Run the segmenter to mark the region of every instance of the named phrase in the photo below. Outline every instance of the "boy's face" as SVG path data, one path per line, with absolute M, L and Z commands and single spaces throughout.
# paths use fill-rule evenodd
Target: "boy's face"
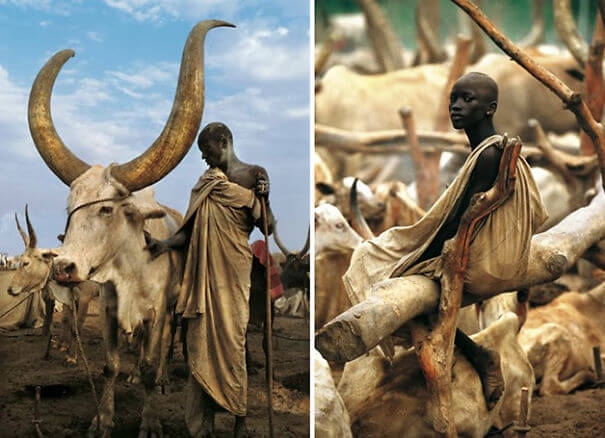
M 465 129 L 471 127 L 495 112 L 496 105 L 494 98 L 486 87 L 480 81 L 475 78 L 467 78 L 463 77 L 454 84 L 450 96 L 449 110 L 452 123 L 455 129 Z
M 208 139 L 200 147 L 202 154 L 202 159 L 211 167 L 221 167 L 221 165 L 225 164 L 227 160 L 227 145 L 225 140 Z

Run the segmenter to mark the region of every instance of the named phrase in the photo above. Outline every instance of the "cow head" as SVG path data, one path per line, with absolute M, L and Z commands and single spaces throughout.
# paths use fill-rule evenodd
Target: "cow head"
M 323 196 L 320 200 L 337 206 L 349 221 L 352 217 L 352 213 L 350 209 L 350 191 L 356 178 L 350 177 L 346 177 L 334 184 L 322 182 L 316 184 L 316 188 Z M 361 210 L 365 218 L 374 219 L 378 219 L 383 218 L 385 210 L 385 203 L 381 200 L 377 198 L 370 188 L 364 183 L 358 180 L 357 185 L 358 201 Z
M 281 264 L 282 271 L 281 276 L 282 283 L 285 289 L 294 288 L 299 288 L 305 290 L 309 290 L 309 283 L 310 261 L 308 253 L 310 245 L 310 229 L 308 233 L 306 241 L 302 249 L 297 252 L 293 252 L 287 249 L 280 239 L 277 233 L 276 227 L 274 227 L 273 234 L 276 243 L 286 258 Z
M 363 240 L 359 234 L 353 230 L 338 208 L 329 204 L 322 204 L 315 208 L 314 214 L 315 228 L 315 255 L 327 250 L 346 251 L 351 251 L 357 247 Z
M 53 86 L 60 69 L 75 53 L 71 50 L 64 50 L 57 53 L 42 67 L 35 80 L 29 97 L 28 116 L 29 128 L 36 148 L 49 168 L 67 185 L 71 186 L 69 201 L 69 222 L 64 241 L 67 252 L 63 251 L 56 271 L 59 276 L 69 281 L 86 278 L 111 252 L 119 249 L 120 240 L 110 240 L 129 226 L 131 227 L 145 219 L 145 213 L 130 205 L 128 194 L 147 187 L 163 178 L 182 160 L 194 142 L 202 117 L 204 102 L 204 79 L 203 52 L 205 35 L 210 29 L 221 26 L 235 27 L 225 21 L 207 20 L 197 24 L 191 31 L 184 47 L 178 83 L 172 110 L 163 131 L 150 147 L 135 159 L 123 164 L 112 166 L 103 172 L 99 166 L 92 167 L 74 155 L 63 143 L 55 129 L 50 112 L 50 102 Z M 76 251 L 82 251 L 82 256 L 76 261 Z M 113 200 L 100 202 L 103 198 Z M 103 251 L 97 250 L 100 246 L 104 247 Z M 86 203 L 91 203 L 85 207 L 80 207 Z
M 165 216 L 166 212 L 154 203 L 152 190 L 148 189 L 132 195 L 127 188 L 114 178 L 111 173 L 112 167 L 93 166 L 72 183 L 68 203 L 69 217 L 60 253 L 54 264 L 54 278 L 61 282 L 80 282 L 95 277 L 101 267 L 105 267 L 120 252 L 138 251 L 142 253 L 146 241 L 144 229 L 146 219 L 157 219 Z
M 17 228 L 24 242 L 25 247 L 25 251 L 18 259 L 18 267 L 13 276 L 7 290 L 9 295 L 16 296 L 22 293 L 39 290 L 45 286 L 50 274 L 53 258 L 57 255 L 54 251 L 47 249 L 40 249 L 36 248 L 37 242 L 37 238 L 28 214 L 28 208 L 26 205 L 25 214 L 28 233 L 26 234 L 20 226 L 16 213 L 15 218 L 17 224 Z

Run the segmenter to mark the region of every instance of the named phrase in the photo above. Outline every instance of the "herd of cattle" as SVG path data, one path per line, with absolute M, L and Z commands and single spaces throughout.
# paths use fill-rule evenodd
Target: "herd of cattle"
M 315 187 L 315 327 L 316 331 L 351 307 L 342 279 L 356 246 L 391 227 L 414 224 L 425 213 L 418 203 L 413 161 L 407 156 L 356 150 L 353 140 L 349 151 L 334 147 L 333 136 L 340 136 L 338 143 L 362 138 L 367 131 L 386 138 L 403 127 L 398 111 L 404 106 L 412 110 L 418 130 L 433 131 L 440 111 L 442 93 L 448 79 L 451 62 L 434 63 L 384 71 L 377 65 L 376 47 L 364 46 L 362 34 L 370 24 L 370 18 L 361 15 L 325 17 L 324 42 L 315 52 L 322 55 L 323 66 L 316 66 L 316 149 L 314 163 Z M 477 343 L 499 351 L 505 386 L 503 395 L 493 410 L 487 407 L 478 375 L 465 356 L 456 352 L 452 373 L 453 415 L 460 436 L 484 437 L 491 429 L 506 430 L 518 419 L 523 386 L 542 395 L 565 394 L 598 378 L 593 346 L 605 350 L 605 240 L 591 249 L 591 262 L 582 259 L 557 282 L 523 291 L 507 293 L 462 309 L 458 325 Z M 437 436 L 431 421 L 432 406 L 415 352 L 409 344 L 397 347 L 392 364 L 376 349 L 344 365 L 327 362 L 317 350 L 314 359 L 315 387 L 315 436 Z M 571 164 L 579 157 L 579 128 L 573 115 L 562 107 L 556 96 L 504 54 L 485 54 L 465 70 L 486 73 L 498 83 L 500 97 L 494 122 L 499 132 L 520 136 L 525 143 L 553 150 L 553 144 L 568 171 L 563 173 L 548 159 L 535 160 L 526 155 L 550 218 L 540 231 L 545 231 L 595 197 L 596 159 L 586 159 L 589 169 Z M 559 47 L 538 46 L 527 49 L 539 61 L 575 91 L 585 92 L 583 64 Z M 440 192 L 454 179 L 466 156 L 446 152 L 440 160 Z M 332 55 L 326 62 L 324 50 L 331 43 Z M 554 3 L 565 12 L 565 1 Z M 412 59 L 411 53 L 404 53 L 404 59 Z

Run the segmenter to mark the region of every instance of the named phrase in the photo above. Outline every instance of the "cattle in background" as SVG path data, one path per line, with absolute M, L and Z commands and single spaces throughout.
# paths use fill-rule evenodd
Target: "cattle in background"
M 346 292 L 342 278 L 349 266 L 353 250 L 362 242 L 362 238 L 349 224 L 339 210 L 335 206 L 328 204 L 322 204 L 314 209 L 315 232 L 315 328 L 319 329 L 327 322 L 351 306 Z
M 25 214 L 28 233 L 23 232 L 16 215 L 17 228 L 25 244 L 25 251 L 19 258 L 18 266 L 7 289 L 9 295 L 18 296 L 22 294 L 33 292 L 40 292 L 45 304 L 45 315 L 43 333 L 48 338 L 44 358 L 49 358 L 51 338 L 51 326 L 56 300 L 64 305 L 61 317 L 62 325 L 62 335 L 60 341 L 60 348 L 67 353 L 67 362 L 75 363 L 77 359 L 74 321 L 72 307 L 75 303 L 77 310 L 77 321 L 79 330 L 83 326 L 87 313 L 90 300 L 99 293 L 99 285 L 93 282 L 84 282 L 72 287 L 61 286 L 51 279 L 52 260 L 57 255 L 53 250 L 37 248 L 37 238 L 29 217 L 28 209 L 26 205 Z
M 605 351 L 605 282 L 587 292 L 583 293 L 571 292 L 564 293 L 546 305 L 530 309 L 528 313 L 526 322 L 519 334 L 519 341 L 533 366 L 541 395 L 560 394 L 568 393 L 585 383 L 594 381 L 596 376 L 592 350 L 593 346 L 600 346 L 601 351 Z

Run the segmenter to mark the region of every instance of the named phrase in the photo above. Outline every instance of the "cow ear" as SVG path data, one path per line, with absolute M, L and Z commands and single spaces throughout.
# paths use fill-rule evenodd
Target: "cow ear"
M 52 260 L 53 258 L 58 256 L 59 255 L 51 250 L 49 250 L 41 253 L 41 255 L 44 259 L 48 260 Z
M 317 190 L 319 190 L 322 194 L 327 195 L 333 194 L 335 193 L 335 189 L 334 188 L 331 184 L 320 182 L 319 182 L 315 185 Z

